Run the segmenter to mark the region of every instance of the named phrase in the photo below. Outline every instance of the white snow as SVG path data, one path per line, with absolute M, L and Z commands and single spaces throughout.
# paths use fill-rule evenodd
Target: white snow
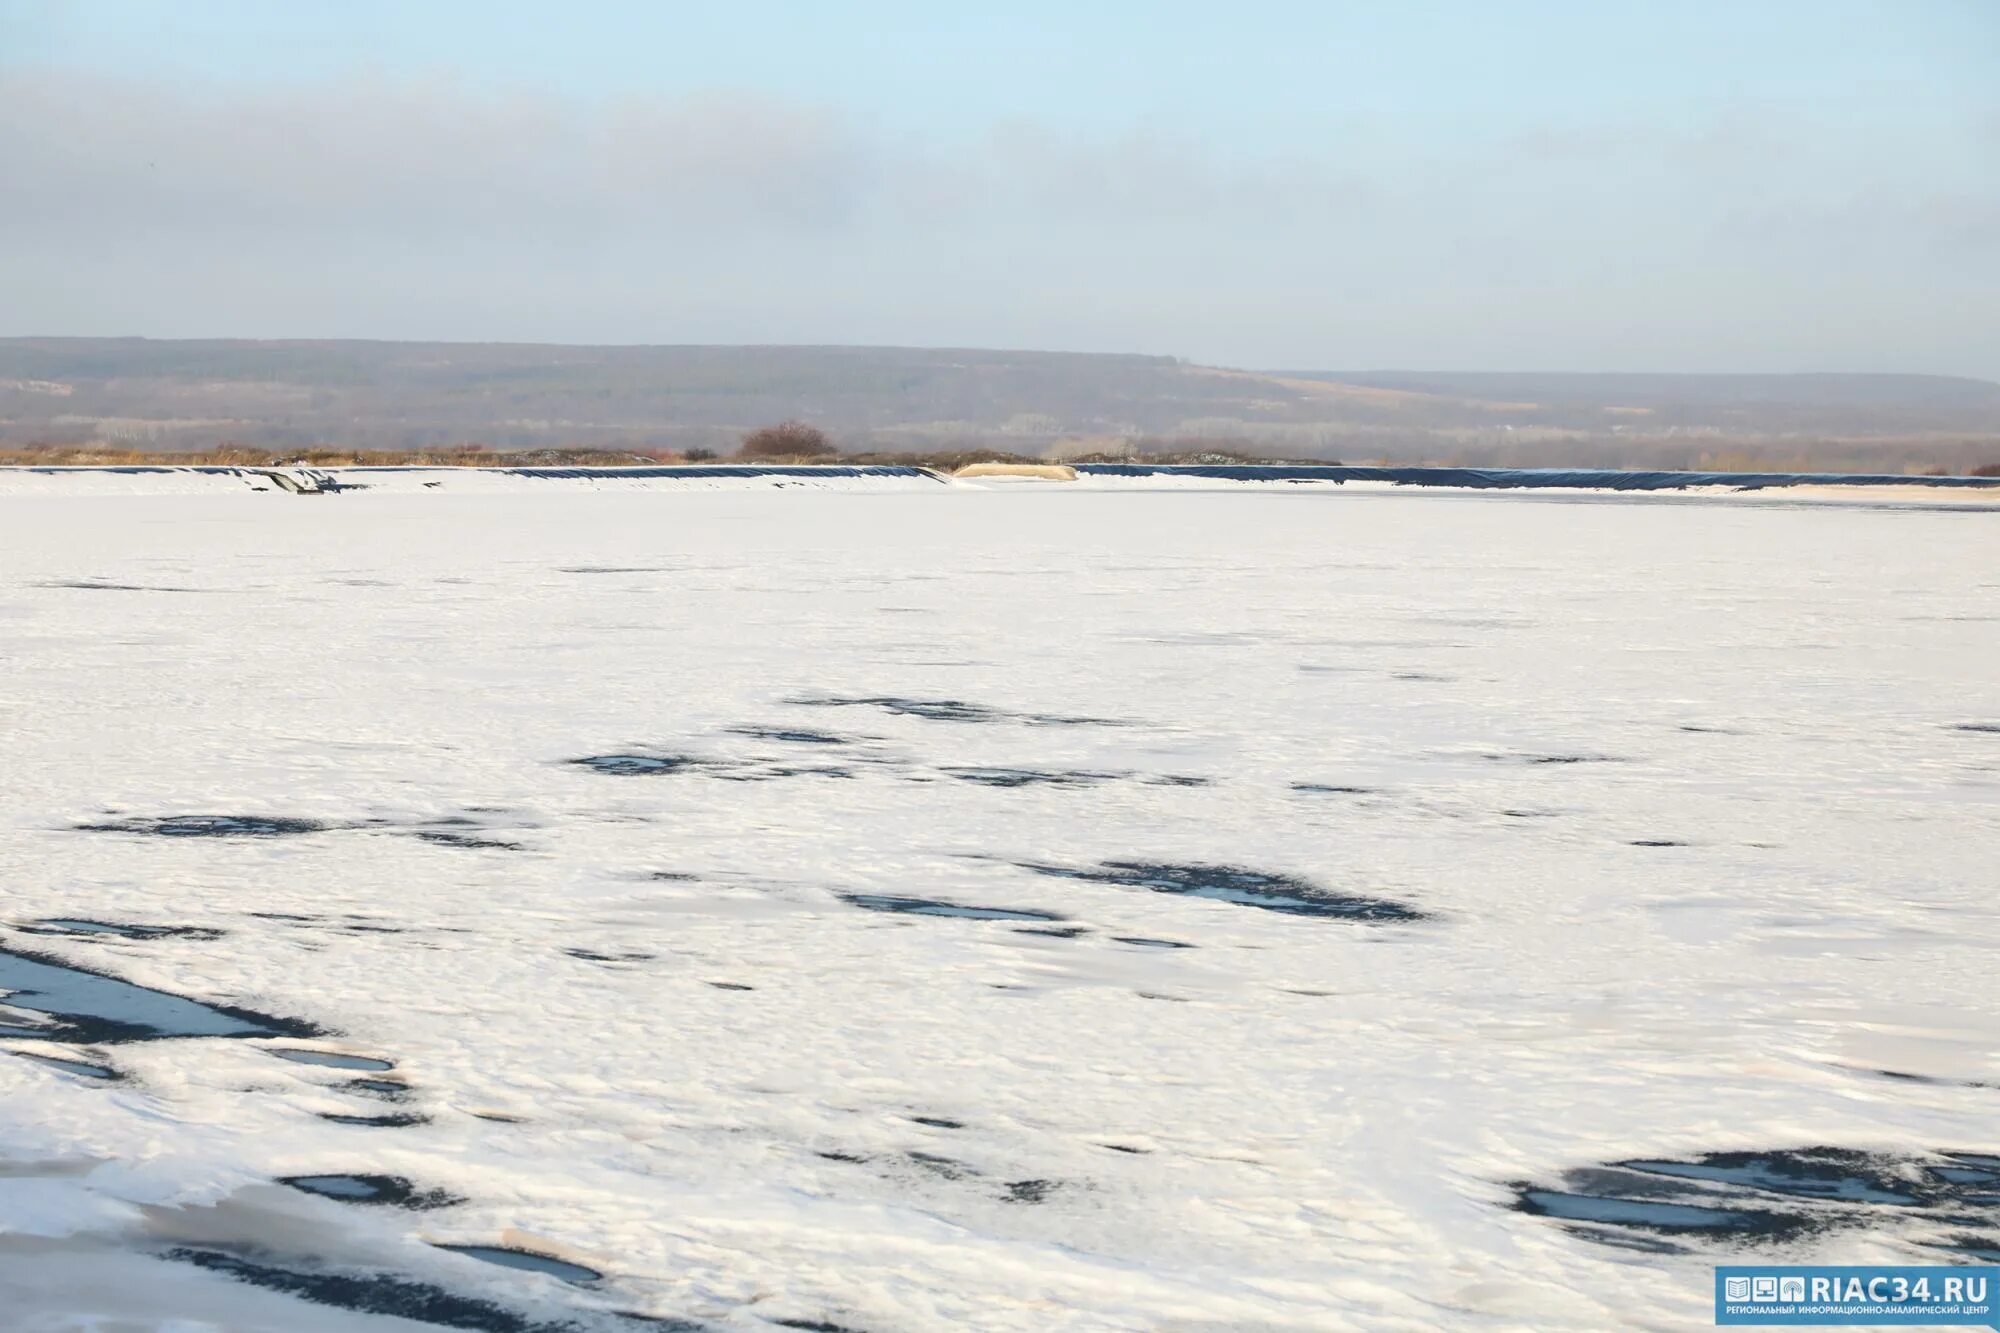
M 434 1285 L 541 1317 L 627 1310 L 750 1330 L 791 1318 L 866 1330 L 1673 1328 L 1708 1324 L 1714 1247 L 1662 1255 L 1598 1244 L 1510 1208 L 1511 1184 L 1630 1157 L 1828 1145 L 1883 1151 L 2000 1150 L 1999 733 L 2000 639 L 2000 528 L 1986 512 L 1452 496 L 1405 491 L 938 486 L 713 491 L 484 479 L 311 498 L 223 489 L 131 494 L 123 483 L 0 483 L 0 943 L 181 995 L 322 1025 L 320 1040 L 207 1037 L 73 1046 L 5 1037 L 0 1045 L 115 1066 L 115 1085 L 0 1057 L 0 1300 L 20 1328 L 398 1329 L 425 1326 L 314 1306 L 166 1258 L 172 1246 L 240 1249 Z M 1383 924 L 1299 916 L 1030 870 L 1120 861 L 1241 866 L 1420 908 L 1429 919 Z M 333 1202 L 269 1182 L 332 1172 L 396 1174 L 467 1200 L 427 1213 Z M 176 838 L 74 826 L 223 813 L 311 818 L 335 827 L 294 837 Z M 448 1253 L 424 1242 L 534 1247 L 604 1272 L 586 1289 Z M 1889 1231 L 1853 1230 L 1785 1251 L 1827 1263 L 1915 1257 Z M 1065 920 L 981 920 L 863 910 L 846 893 L 1053 913 Z M 220 938 L 59 936 L 18 929 L 50 918 L 217 929 Z M 654 777 L 601 774 L 567 761 L 609 754 L 691 755 L 705 764 Z M 393 1061 L 391 1076 L 279 1060 L 267 1048 L 306 1045 Z M 998 715 L 972 722 L 811 699 L 957 701 Z M 1064 785 L 985 786 L 953 769 L 1085 774 Z M 404 1128 L 336 1123 L 319 1114 L 429 1116 Z M 371 1076 L 409 1084 L 393 1103 L 342 1086 Z M 824 731 L 843 745 L 733 730 Z

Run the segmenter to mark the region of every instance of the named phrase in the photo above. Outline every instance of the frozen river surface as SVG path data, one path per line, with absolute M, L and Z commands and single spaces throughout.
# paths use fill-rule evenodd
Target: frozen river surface
M 1773 1255 L 1827 1262 L 2000 1260 L 2000 517 L 1918 509 L 1293 491 L 595 492 L 551 486 L 521 494 L 0 496 L 0 1156 L 0 1303 L 12 1329 L 1236 1330 L 1681 1328 L 1709 1325 L 1711 1265 Z

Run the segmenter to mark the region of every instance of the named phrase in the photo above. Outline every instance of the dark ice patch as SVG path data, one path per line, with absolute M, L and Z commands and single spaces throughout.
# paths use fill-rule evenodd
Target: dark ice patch
M 108 1082 L 124 1081 L 125 1075 L 109 1066 L 76 1059 L 56 1056 L 37 1052 L 15 1051 L 16 1056 L 92 1080 Z
M 562 951 L 568 956 L 586 961 L 605 963 L 624 963 L 650 961 L 655 958 L 656 954 L 640 951 L 629 951 L 614 953 L 608 953 L 581 948 L 566 948 Z
M 1668 839 L 1637 839 L 1629 841 L 1628 845 L 1636 847 L 1649 848 L 1667 848 L 1686 847 L 1690 845 L 1684 841 Z
M 914 1123 L 940 1129 L 957 1130 L 965 1128 L 963 1122 L 940 1117 L 920 1116 L 913 1116 L 909 1118 Z
M 1017 934 L 1065 939 L 1074 939 L 1088 933 L 1088 927 L 1074 926 L 1064 926 L 1060 927 L 1027 927 L 1017 928 L 1013 933 Z
M 1039 1204 L 1045 1201 L 1051 1193 L 1059 1187 L 1060 1182 L 1046 1179 L 1028 1179 L 1006 1183 L 1002 1201 L 1008 1203 Z
M 369 1174 L 328 1174 L 283 1177 L 277 1182 L 301 1191 L 344 1202 L 391 1206 L 417 1210 L 428 1210 L 452 1206 L 465 1202 L 465 1198 L 440 1189 L 420 1190 L 408 1179 L 400 1176 Z
M 1563 1221 L 1588 1238 L 1614 1241 L 1631 1232 L 1719 1241 L 1792 1240 L 1831 1230 L 1867 1229 L 1891 1237 L 1944 1224 L 2000 1222 L 2000 1172 L 1994 1159 L 1975 1153 L 1910 1154 L 1874 1153 L 1832 1146 L 1785 1150 L 1712 1152 L 1684 1159 L 1631 1159 L 1567 1172 L 1558 1188 L 1518 1181 L 1513 1187 L 1518 1211 Z
M 980 724 L 1011 722 L 1037 726 L 1092 726 L 1119 727 L 1135 725 L 1128 721 L 1095 717 L 1009 711 L 953 699 L 920 699 L 895 696 L 796 696 L 786 701 L 795 705 L 821 707 L 860 707 L 873 708 L 893 715 L 917 717 L 925 720 Z
M 1184 942 L 1148 937 L 1136 937 L 1118 936 L 1111 938 L 1116 942 L 1145 948 L 1171 950 L 1191 949 L 1197 946 Z
M 409 1085 L 391 1080 L 371 1079 L 352 1079 L 340 1085 L 341 1090 L 393 1101 L 403 1100 L 410 1096 L 412 1091 Z
M 568 566 L 558 568 L 558 572 L 570 574 L 591 575 L 649 573 L 661 573 L 674 572 L 672 568 L 664 566 L 641 567 L 619 566 Z
M 603 774 L 623 777 L 697 775 L 725 781 L 756 782 L 803 776 L 816 776 L 844 779 L 853 777 L 851 770 L 841 766 L 775 763 L 763 760 L 735 760 L 679 754 L 647 754 L 634 752 L 583 757 L 566 762 Z
M 816 745 L 843 745 L 851 743 L 847 738 L 824 731 L 776 726 L 745 725 L 728 728 L 730 734 L 780 743 Z
M 841 899 L 849 904 L 872 911 L 901 914 L 987 920 L 1059 921 L 1065 919 L 1060 914 L 1034 909 L 1027 909 L 969 906 L 913 897 L 872 894 L 840 894 Z
M 1043 875 L 1220 901 L 1292 915 L 1348 919 L 1367 922 L 1395 922 L 1427 919 L 1428 914 L 1412 906 L 1392 900 L 1332 893 L 1300 877 L 1218 865 L 1109 861 L 1090 868 L 1031 862 L 1016 862 L 1020 867 Z
M 1950 729 L 1962 732 L 2000 734 L 2000 723 L 1990 722 L 1967 723 L 1955 724 Z
M 1952 1254 L 1964 1256 L 1974 1262 L 1982 1264 L 2000 1264 L 2000 1234 L 1986 1236 L 1962 1235 L 1949 1238 L 1938 1247 Z
M 963 766 L 940 768 L 940 772 L 961 781 L 992 787 L 1015 788 L 1030 786 L 1093 787 L 1131 777 L 1127 772 L 1076 770 L 1046 770 L 1000 767 Z
M 249 837 L 262 838 L 299 835 L 323 831 L 332 826 L 320 820 L 273 816 L 227 815 L 180 815 L 176 816 L 138 817 L 74 825 L 78 831 L 129 833 L 168 837 Z
M 34 585 L 43 588 L 78 590 L 135 591 L 181 593 L 194 593 L 206 590 L 170 585 L 144 585 L 121 583 L 98 579 L 82 579 L 62 581 L 45 581 Z
M 217 1251 L 182 1248 L 169 1251 L 166 1257 L 224 1275 L 247 1284 L 289 1295 L 309 1302 L 363 1314 L 397 1317 L 477 1333 L 577 1333 L 577 1326 L 570 1321 L 552 1322 L 527 1317 L 487 1301 L 456 1295 L 434 1285 L 378 1273 L 350 1274 L 280 1266 Z
M 1296 782 L 1291 784 L 1291 790 L 1302 793 L 1313 794 L 1361 795 L 1377 794 L 1379 789 L 1361 786 L 1305 782 Z
M 604 1274 L 584 1266 L 532 1251 L 496 1246 L 431 1242 L 436 1248 L 502 1267 L 549 1275 L 574 1285 L 586 1285 L 600 1280 Z
M 60 1041 L 91 1044 L 178 1037 L 309 1037 L 317 1034 L 317 1028 L 298 1020 L 270 1016 L 237 1007 L 212 1004 L 148 988 L 39 954 L 0 949 L 0 992 L 0 1006 L 47 1016 L 54 1023 L 31 1031 Z
M 429 1123 L 430 1116 L 413 1112 L 376 1116 L 368 1116 L 343 1113 L 319 1112 L 317 1118 L 334 1123 L 354 1126 L 390 1128 L 415 1126 Z
M 977 1169 L 964 1162 L 940 1155 L 916 1151 L 904 1153 L 905 1158 L 922 1169 L 947 1180 L 956 1181 L 981 1174 Z
M 25 933 L 79 937 L 106 936 L 134 940 L 173 938 L 212 940 L 222 938 L 226 932 L 208 927 L 142 925 L 67 918 L 50 918 L 27 923 L 16 928 Z
M 414 836 L 420 840 L 436 845 L 473 849 L 507 850 L 516 852 L 525 850 L 524 844 L 455 830 L 439 829 L 423 829 L 415 832 Z
M 1879 1205 L 1916 1206 L 1923 1200 L 1899 1175 L 1900 1161 L 1842 1149 L 1815 1149 L 1764 1154 L 1742 1153 L 1712 1153 L 1690 1161 L 1635 1159 L 1615 1164 L 1621 1168 L 1650 1174 L 1797 1197 Z
M 1491 762 L 1506 763 L 1529 766 L 1560 766 L 1627 762 L 1623 757 L 1594 753 L 1485 752 L 1480 757 Z
M 755 987 L 748 984 L 723 981 L 710 981 L 705 984 L 716 989 L 740 992 L 754 991 Z

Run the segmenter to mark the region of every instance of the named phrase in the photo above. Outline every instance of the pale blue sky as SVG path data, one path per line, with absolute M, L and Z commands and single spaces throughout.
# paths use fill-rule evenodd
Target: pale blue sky
M 1929 370 L 2000 376 L 2000 2 L 1974 0 L 1556 3 L 755 4 L 0 0 L 0 332 L 682 342 L 883 342 L 1150 351 L 1262 367 Z

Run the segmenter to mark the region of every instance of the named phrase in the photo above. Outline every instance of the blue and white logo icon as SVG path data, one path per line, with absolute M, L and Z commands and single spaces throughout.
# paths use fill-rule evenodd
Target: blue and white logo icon
M 1814 1326 L 1975 1326 L 2000 1330 L 2000 1266 L 1782 1266 L 1718 1266 L 1714 1282 L 1717 1325 Z

